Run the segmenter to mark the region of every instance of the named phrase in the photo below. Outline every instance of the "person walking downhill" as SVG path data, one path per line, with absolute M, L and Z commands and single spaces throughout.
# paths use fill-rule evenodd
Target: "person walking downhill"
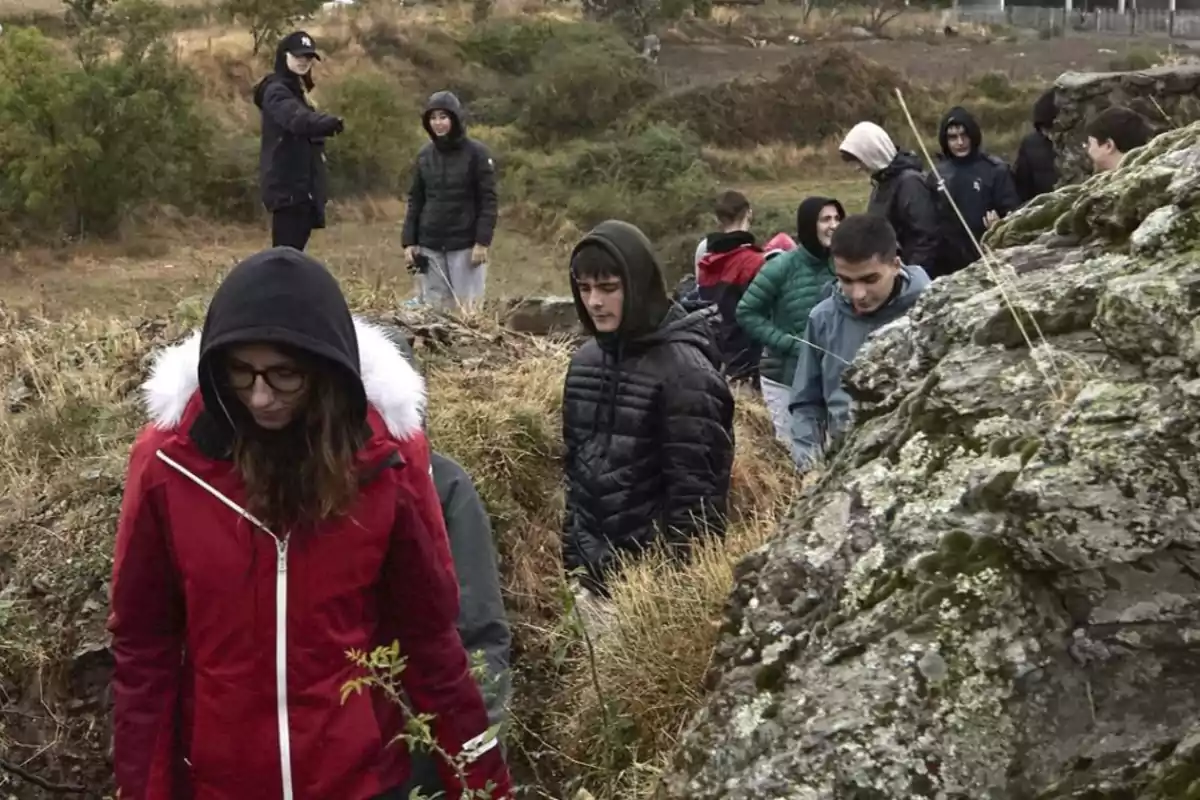
M 833 292 L 810 311 L 794 379 L 790 410 L 792 414 L 793 457 L 800 472 L 809 472 L 830 442 L 836 442 L 851 425 L 851 400 L 842 385 L 842 374 L 871 333 L 909 312 L 931 281 L 921 266 L 903 264 L 897 254 L 896 235 L 887 220 L 873 215 L 854 215 L 841 222 L 833 236 L 830 247 L 835 266 L 836 282 Z
M 822 298 L 825 289 L 835 277 L 829 246 L 836 229 L 845 215 L 844 207 L 836 199 L 818 196 L 806 198 L 798 207 L 796 217 L 798 248 L 769 259 L 747 289 L 737 308 L 737 321 L 750 337 L 764 348 L 759 368 L 762 392 L 780 441 L 790 448 L 792 440 L 789 406 L 792 383 L 809 313 Z
M 511 635 L 502 598 L 496 546 L 488 513 L 471 478 L 464 468 L 448 456 L 433 450 L 431 454 L 431 474 L 440 501 L 456 575 L 459 583 L 460 613 L 457 625 L 462 642 L 472 660 L 482 653 L 484 672 L 479 682 L 487 710 L 489 726 L 503 725 L 508 718 L 507 707 L 512 688 L 510 667 Z M 412 753 L 412 775 L 397 796 L 408 799 L 416 789 L 424 797 L 450 797 L 440 777 L 435 754 L 424 751 Z M 388 336 L 414 367 L 420 368 L 408 340 L 398 328 L 388 327 Z
M 469 308 L 482 301 L 485 289 L 488 256 L 498 218 L 498 206 L 494 161 L 485 145 L 468 136 L 461 102 L 450 91 L 438 91 L 429 98 L 423 116 L 423 125 L 431 140 L 419 152 L 408 199 L 402 241 L 409 268 L 419 273 L 422 302 L 444 309 Z
M 651 243 L 636 226 L 612 219 L 597 226 L 576 245 L 569 264 L 571 286 L 579 319 L 591 337 L 572 355 L 563 390 L 566 497 L 562 555 L 568 575 L 579 580 L 573 588 L 577 598 L 588 602 L 607 595 L 607 582 L 621 560 L 663 543 L 674 558 L 687 559 L 693 542 L 706 535 L 723 536 L 734 449 L 733 396 L 720 371 L 721 357 L 713 341 L 712 307 L 689 313 L 669 300 Z
M 343 686 L 363 673 L 346 655 L 397 642 L 406 664 L 398 679 L 415 712 L 428 715 L 439 747 L 464 761 L 465 788 L 511 798 L 511 782 L 456 627 L 459 610 L 457 583 L 422 427 L 424 382 L 379 328 L 352 318 L 337 282 L 321 263 L 291 248 L 273 248 L 248 258 L 230 272 L 212 298 L 202 331 L 158 354 L 143 390 L 151 420 L 133 445 L 116 539 L 108 626 L 113 638 L 114 768 L 121 797 L 136 800 L 279 798 L 286 800 L 395 800 L 411 769 L 401 710 L 379 693 L 343 693 Z M 460 770 L 439 761 L 444 785 L 461 787 Z
M 327 173 L 324 149 L 326 138 L 344 131 L 343 119 L 316 111 L 307 95 L 314 87 L 312 71 L 314 61 L 320 60 L 314 40 L 305 31 L 297 31 L 283 38 L 277 48 L 273 73 L 258 82 L 254 91 L 254 103 L 261 110 L 260 189 L 263 204 L 272 214 L 272 245 L 304 250 L 314 229 L 326 226 Z

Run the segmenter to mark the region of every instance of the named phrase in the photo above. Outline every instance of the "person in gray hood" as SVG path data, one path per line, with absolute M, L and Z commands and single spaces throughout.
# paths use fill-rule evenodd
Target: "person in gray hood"
M 511 690 L 510 660 L 511 634 L 502 597 L 497 553 L 489 515 L 468 473 L 454 460 L 436 451 L 431 451 L 431 476 L 440 501 L 460 592 L 459 635 L 472 663 L 482 654 L 485 673 L 479 680 L 490 726 L 505 723 Z M 445 788 L 439 776 L 435 755 L 428 751 L 412 752 L 410 779 L 405 785 L 381 796 L 378 800 L 407 800 L 416 789 L 425 797 L 445 796 Z M 416 365 L 411 346 L 399 328 L 387 327 L 386 334 L 410 362 Z
M 792 451 L 798 469 L 809 470 L 824 449 L 825 441 L 837 439 L 849 425 L 851 399 L 842 387 L 842 375 L 870 333 L 908 313 L 931 280 L 920 266 L 904 265 L 898 256 L 895 231 L 884 218 L 866 214 L 847 217 L 836 229 L 830 247 L 835 269 L 836 287 L 831 295 L 814 307 L 809 316 L 795 373 L 789 409 L 792 415 Z
M 498 218 L 498 205 L 493 157 L 485 146 L 467 135 L 464 110 L 458 98 L 450 91 L 438 91 L 429 98 L 421 121 L 431 141 L 419 151 L 409 194 L 401 241 L 409 268 L 420 275 L 422 300 L 441 308 L 469 307 L 483 299 L 489 251 Z

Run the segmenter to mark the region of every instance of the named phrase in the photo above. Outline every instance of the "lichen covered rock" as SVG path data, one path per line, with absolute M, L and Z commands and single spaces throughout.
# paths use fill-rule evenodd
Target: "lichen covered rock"
M 1182 64 L 1128 72 L 1085 73 L 1069 72 L 1059 77 L 1055 84 L 1055 98 L 1059 111 L 1052 137 L 1058 154 L 1058 163 L 1063 183 L 1075 183 L 1092 174 L 1092 168 L 1083 148 L 1085 140 L 1084 127 L 1092 115 L 1111 105 L 1125 105 L 1140 113 L 1148 122 L 1155 133 L 1200 120 L 1200 66 L 1193 64 Z
M 799 501 L 776 540 L 741 563 L 709 680 L 713 693 L 684 736 L 660 791 L 661 798 L 838 800 L 1088 798 L 1147 800 L 1200 797 L 1200 321 L 1200 263 L 1195 202 L 1200 194 L 1200 124 L 1166 136 L 1114 174 L 1059 192 L 1005 222 L 996 259 L 934 284 L 912 314 L 874 335 L 845 376 L 856 402 L 855 425 L 817 484 Z

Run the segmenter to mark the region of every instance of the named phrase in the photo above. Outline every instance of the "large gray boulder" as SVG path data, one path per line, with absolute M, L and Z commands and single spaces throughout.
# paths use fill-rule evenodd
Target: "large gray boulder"
M 1094 114 L 1112 105 L 1126 105 L 1141 114 L 1155 133 L 1185 125 L 1200 119 L 1200 64 L 1181 64 L 1128 72 L 1087 73 L 1069 72 L 1059 77 L 1055 84 L 1055 99 L 1059 111 L 1052 138 L 1056 148 L 1063 183 L 1075 183 L 1092 174 L 1092 167 L 1084 149 L 1086 123 Z
M 776 539 L 740 564 L 710 678 L 711 697 L 689 726 L 659 792 L 662 798 L 745 800 L 1058 799 L 1157 800 L 1200 797 L 1200 254 L 1200 124 L 1163 135 L 1119 171 L 1051 195 L 1007 221 L 994 237 L 1013 245 L 996 253 L 994 271 L 981 264 L 933 285 L 912 314 L 874 335 L 845 376 L 857 403 L 855 426 L 819 481 L 798 503 Z

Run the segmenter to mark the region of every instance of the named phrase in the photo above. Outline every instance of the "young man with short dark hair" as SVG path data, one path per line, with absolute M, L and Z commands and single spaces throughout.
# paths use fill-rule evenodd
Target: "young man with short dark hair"
M 767 254 L 757 245 L 750 228 L 753 218 L 753 211 L 749 200 L 740 192 L 729 190 L 718 195 L 714 210 L 721 230 L 709 234 L 705 240 L 706 251 L 700 258 L 696 269 L 700 299 L 717 307 L 721 317 L 717 334 L 717 344 L 721 354 L 725 373 L 731 380 L 750 382 L 757 388 L 758 366 L 762 348 L 748 336 L 736 319 L 737 306 L 751 281 L 763 266 Z
M 921 267 L 904 265 L 898 256 L 895 232 L 886 220 L 872 215 L 854 215 L 845 219 L 835 231 L 830 245 L 836 280 L 834 291 L 810 312 L 794 378 L 791 402 L 793 456 L 799 469 L 809 470 L 823 451 L 826 441 L 836 440 L 850 424 L 850 399 L 841 384 L 842 373 L 871 333 L 909 312 L 931 280 Z
M 1033 107 L 1032 118 L 1034 129 L 1022 139 L 1015 160 L 1013 174 L 1015 184 L 1022 203 L 1026 203 L 1035 197 L 1053 190 L 1058 180 L 1057 157 L 1050 135 L 1057 117 L 1055 90 L 1052 88 L 1038 98 Z
M 720 357 L 711 341 L 711 308 L 688 313 L 669 300 L 651 244 L 637 227 L 614 219 L 596 227 L 579 242 L 571 255 L 570 280 L 578 317 L 592 337 L 573 356 L 566 376 L 563 399 L 566 494 L 563 546 L 564 565 L 569 574 L 582 569 L 581 588 L 602 595 L 620 554 L 635 554 L 659 542 L 685 557 L 693 540 L 706 534 L 723 535 L 734 447 L 732 394 L 719 369 Z
M 1147 121 L 1134 110 L 1121 106 L 1110 106 L 1091 118 L 1085 128 L 1087 153 L 1097 173 L 1114 170 L 1120 165 L 1125 154 L 1134 149 L 1145 145 L 1152 135 Z
M 952 274 L 981 258 L 974 242 L 983 238 L 987 229 L 1019 207 L 1020 200 L 1009 168 L 1005 161 L 983 150 L 983 131 L 971 113 L 964 108 L 956 106 L 950 109 L 942 119 L 939 129 L 940 154 L 935 164 L 935 173 L 931 175 L 940 227 L 940 237 L 935 265 L 923 265 L 933 278 Z

